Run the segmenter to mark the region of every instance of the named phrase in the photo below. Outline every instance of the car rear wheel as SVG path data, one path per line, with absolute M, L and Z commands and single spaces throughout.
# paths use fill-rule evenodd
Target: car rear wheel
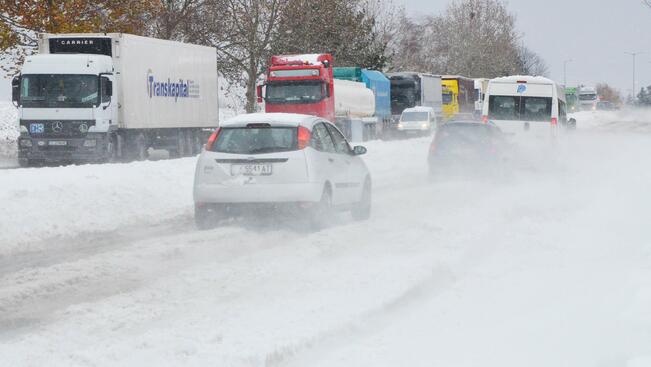
M 194 215 L 196 227 L 200 230 L 206 230 L 216 228 L 219 223 L 220 218 L 219 211 L 219 207 L 212 205 L 201 205 L 195 204 L 195 215 Z
M 352 210 L 351 213 L 355 220 L 367 220 L 371 217 L 372 201 L 372 186 L 370 180 L 367 179 L 364 186 L 361 199 Z
M 330 188 L 326 187 L 323 193 L 320 201 L 312 210 L 310 217 L 310 226 L 315 230 L 319 230 L 325 228 L 332 217 L 333 213 L 332 208 L 332 196 Z

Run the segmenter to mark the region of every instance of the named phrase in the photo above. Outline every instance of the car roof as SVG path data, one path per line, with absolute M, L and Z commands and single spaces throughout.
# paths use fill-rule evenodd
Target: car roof
M 303 126 L 311 129 L 315 124 L 324 120 L 310 115 L 282 113 L 252 113 L 250 114 L 242 114 L 224 121 L 220 123 L 220 127 L 238 127 L 245 126 L 249 124 L 259 123 L 263 123 L 280 126 L 289 126 L 294 127 Z

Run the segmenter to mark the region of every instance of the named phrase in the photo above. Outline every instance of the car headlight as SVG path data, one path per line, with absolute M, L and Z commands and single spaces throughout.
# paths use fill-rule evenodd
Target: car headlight
M 29 139 L 21 139 L 20 142 L 20 146 L 23 147 L 32 147 L 32 141 Z
M 83 145 L 85 147 L 95 147 L 97 144 L 95 139 L 85 139 Z

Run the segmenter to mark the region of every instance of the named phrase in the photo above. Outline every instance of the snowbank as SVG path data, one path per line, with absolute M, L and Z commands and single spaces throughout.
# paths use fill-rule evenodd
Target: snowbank
M 651 109 L 625 109 L 618 111 L 583 111 L 570 115 L 577 120 L 577 128 L 581 130 L 588 130 L 604 132 L 624 132 L 651 133 Z
M 127 164 L 113 164 L 21 169 L 0 171 L 0 203 L 0 256 L 15 251 L 34 250 L 33 246 L 25 246 L 31 242 L 40 241 L 57 236 L 72 236 L 87 232 L 109 231 L 123 226 L 155 224 L 190 212 L 192 203 L 192 187 L 195 157 L 171 160 L 139 162 Z
M 18 125 L 16 120 L 17 116 L 17 109 L 9 102 L 0 101 L 0 165 L 3 158 L 10 157 L 14 157 L 16 153 L 16 141 L 19 135 Z

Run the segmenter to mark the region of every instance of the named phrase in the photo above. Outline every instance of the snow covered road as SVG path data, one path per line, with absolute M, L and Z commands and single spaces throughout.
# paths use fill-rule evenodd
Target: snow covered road
M 429 184 L 426 174 L 427 139 L 370 143 L 366 159 L 374 177 L 374 214 L 368 222 L 354 223 L 344 214 L 333 227 L 313 234 L 298 230 L 292 221 L 269 217 L 256 223 L 236 221 L 211 231 L 199 232 L 193 228 L 191 210 L 192 159 L 124 164 L 0 171 L 3 207 L 0 211 L 0 366 L 208 365 L 229 366 L 613 366 L 638 367 L 651 354 L 651 227 L 647 224 L 650 212 L 651 136 L 641 134 L 584 132 L 559 141 L 550 149 L 518 140 L 504 178 L 454 178 Z

